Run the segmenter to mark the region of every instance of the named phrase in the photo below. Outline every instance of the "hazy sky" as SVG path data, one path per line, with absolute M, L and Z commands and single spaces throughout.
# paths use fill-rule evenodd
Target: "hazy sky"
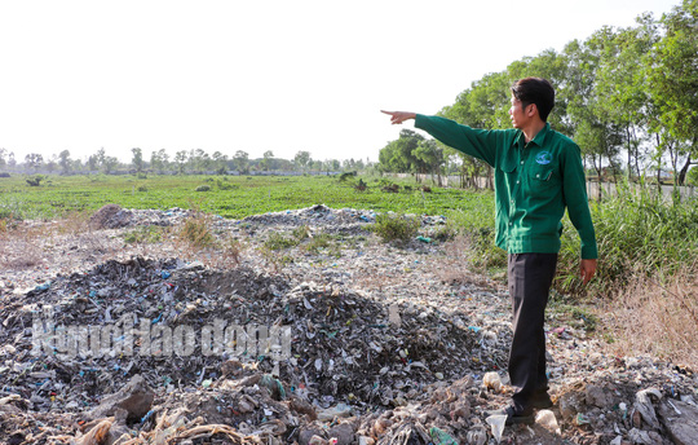
M 527 1 L 403 0 L 341 1 L 323 0 L 134 1 L 0 0 L 0 146 L 14 152 L 19 162 L 31 151 L 50 156 L 68 148 L 73 158 L 83 158 L 104 146 L 107 153 L 124 161 L 131 160 L 131 148 L 140 147 L 149 160 L 151 151 L 165 148 L 172 156 L 177 150 L 201 148 L 210 153 L 217 150 L 232 157 L 237 150 L 244 150 L 254 159 L 270 149 L 276 157 L 291 158 L 300 150 L 309 151 L 314 159 L 377 159 L 379 150 L 400 132 L 379 109 L 405 109 L 429 114 L 453 103 L 457 95 L 485 74 L 504 70 L 509 63 L 550 48 L 560 51 L 572 39 L 584 39 L 603 26 L 632 26 L 638 14 L 651 10 L 658 18 L 681 0 L 531 0 Z

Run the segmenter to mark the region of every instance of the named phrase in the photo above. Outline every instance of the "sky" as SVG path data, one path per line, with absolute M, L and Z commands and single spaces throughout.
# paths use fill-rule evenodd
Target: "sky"
M 134 146 L 141 148 L 147 161 L 151 152 L 164 148 L 172 156 L 178 151 L 200 148 L 212 155 L 216 150 L 231 157 L 240 149 L 256 159 L 269 150 L 278 158 L 292 159 L 298 151 L 308 151 L 314 160 L 341 159 L 377 160 L 380 149 L 412 125 L 392 126 L 380 110 L 408 110 L 430 115 L 453 103 L 458 94 L 488 73 L 501 71 L 514 61 L 552 49 L 560 52 L 572 39 L 584 40 L 603 26 L 633 27 L 636 17 L 647 10 L 659 18 L 681 0 L 530 0 L 526 1 L 404 0 L 257 0 L 130 0 L 110 1 L 0 0 L 0 147 L 13 152 L 19 162 L 29 153 L 41 153 L 45 159 L 69 149 L 72 158 L 84 159 L 103 147 L 108 155 L 130 162 Z

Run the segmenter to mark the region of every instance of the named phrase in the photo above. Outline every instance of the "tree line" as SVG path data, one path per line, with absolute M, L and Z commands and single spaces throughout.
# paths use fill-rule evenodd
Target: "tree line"
M 616 181 L 624 177 L 632 181 L 643 181 L 649 178 L 678 185 L 688 182 L 698 185 L 698 168 L 690 168 L 698 163 L 698 0 L 685 0 L 659 19 L 648 13 L 637 17 L 635 25 L 627 28 L 603 27 L 584 41 L 572 40 L 559 52 L 549 49 L 534 57 L 526 57 L 510 64 L 504 71 L 487 74 L 458 95 L 454 103 L 443 108 L 438 114 L 472 127 L 496 129 L 509 128 L 510 87 L 514 81 L 523 77 L 534 76 L 548 78 L 556 88 L 556 104 L 549 120 L 553 128 L 573 138 L 580 146 L 588 170 L 600 179 Z M 464 184 L 477 184 L 477 178 L 491 175 L 488 165 L 405 128 L 397 140 L 388 143 L 380 152 L 378 169 L 388 172 L 430 173 L 437 176 L 458 171 Z
M 39 153 L 28 153 L 22 162 L 15 159 L 14 153 L 4 148 L 0 148 L 0 172 L 10 172 L 30 174 L 42 173 L 67 175 L 98 172 L 105 174 L 130 173 L 185 174 L 208 173 L 226 174 L 234 171 L 240 174 L 247 174 L 257 172 L 333 172 L 363 170 L 372 165 L 369 160 L 349 159 L 341 161 L 336 159 L 324 160 L 313 160 L 309 151 L 298 151 L 292 160 L 276 158 L 271 150 L 265 152 L 261 158 L 251 159 L 246 151 L 237 150 L 232 157 L 219 151 L 210 154 L 202 149 L 182 150 L 176 152 L 173 157 L 164 149 L 151 152 L 148 159 L 142 149 L 136 147 L 131 150 L 132 157 L 130 163 L 122 163 L 115 157 L 108 155 L 103 148 L 83 159 L 72 158 L 69 150 L 65 150 L 46 159 Z

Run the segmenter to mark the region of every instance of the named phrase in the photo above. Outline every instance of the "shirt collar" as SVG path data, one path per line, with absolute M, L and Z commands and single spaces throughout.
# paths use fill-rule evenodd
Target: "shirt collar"
M 539 131 L 531 142 L 539 146 L 544 145 L 544 141 L 547 135 L 550 130 L 550 123 L 546 122 L 544 127 Z M 519 131 L 519 134 L 515 141 L 515 145 L 522 143 L 525 137 L 522 131 Z M 522 145 L 523 146 L 527 145 L 524 142 Z

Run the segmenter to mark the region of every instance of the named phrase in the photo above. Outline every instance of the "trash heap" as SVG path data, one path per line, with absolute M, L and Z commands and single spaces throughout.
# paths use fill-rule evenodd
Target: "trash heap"
M 253 256 L 233 269 L 217 270 L 197 261 L 137 256 L 107 260 L 76 273 L 53 276 L 30 289 L 3 290 L 0 311 L 0 442 L 11 444 L 75 443 L 79 444 L 214 443 L 253 444 L 420 444 L 559 443 L 648 444 L 695 443 L 698 419 L 696 375 L 687 368 L 646 358 L 606 357 L 598 343 L 572 327 L 549 326 L 551 393 L 556 403 L 552 411 L 539 411 L 536 425 L 508 427 L 485 413 L 506 403 L 511 393 L 504 370 L 510 333 L 507 295 L 466 283 L 442 282 L 434 275 L 440 265 L 425 260 L 442 254 L 437 246 L 420 242 L 397 250 L 372 240 L 366 226 L 376 219 L 371 212 L 318 207 L 256 216 L 239 221 L 214 220 L 217 229 L 247 235 L 249 244 L 262 243 L 267 232 L 310 226 L 315 231 L 362 237 L 338 259 L 301 251 L 285 252 L 296 258 L 282 273 L 270 273 Z M 98 218 L 107 229 L 118 219 L 130 227 L 140 224 L 176 225 L 187 219 L 186 211 L 127 211 L 111 208 Z M 424 217 L 425 230 L 444 221 L 443 217 Z M 377 272 L 389 278 L 361 281 L 360 277 Z

